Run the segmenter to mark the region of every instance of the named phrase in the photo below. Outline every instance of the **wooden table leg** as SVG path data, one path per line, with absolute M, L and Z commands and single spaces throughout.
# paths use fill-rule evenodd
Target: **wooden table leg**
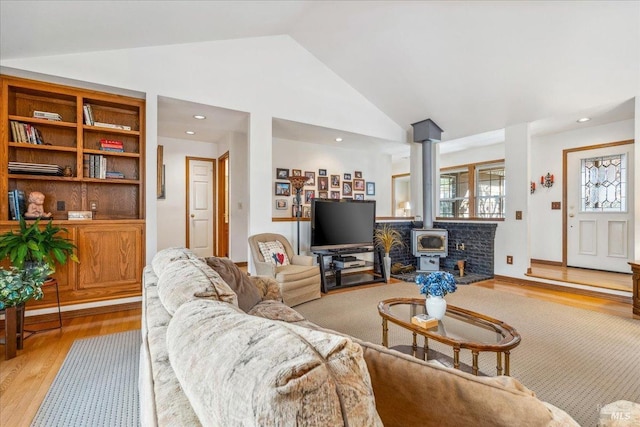
M 388 323 L 386 318 L 382 318 L 382 344 L 384 347 L 388 347 Z
M 455 369 L 459 369 L 460 367 L 459 358 L 460 348 L 458 347 L 454 347 L 454 367 Z
M 496 352 L 497 356 L 497 365 L 496 367 L 498 376 L 502 375 L 503 368 L 502 367 L 502 353 L 500 352 Z
M 506 351 L 504 352 L 505 356 L 505 375 L 508 376 L 510 375 L 510 351 Z
M 17 312 L 16 307 L 8 307 L 4 309 L 5 313 L 5 359 L 7 360 L 12 358 L 16 356 L 17 344 Z
M 479 352 L 474 350 L 472 352 L 472 370 L 473 374 L 477 376 L 478 374 L 478 356 Z
M 415 357 L 416 357 L 417 351 L 417 336 L 416 332 L 413 332 L 412 337 L 412 356 Z

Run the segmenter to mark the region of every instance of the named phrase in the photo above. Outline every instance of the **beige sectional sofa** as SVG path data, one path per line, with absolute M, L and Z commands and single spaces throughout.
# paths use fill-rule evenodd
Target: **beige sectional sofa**
M 578 425 L 566 413 L 537 399 L 532 392 L 511 377 L 477 377 L 427 362 L 317 326 L 283 303 L 277 283 L 271 279 L 246 276 L 230 260 L 219 258 L 199 259 L 186 249 L 172 248 L 158 252 L 144 271 L 141 362 L 139 382 L 142 426 L 149 426 L 404 426 L 516 426 L 569 426 Z

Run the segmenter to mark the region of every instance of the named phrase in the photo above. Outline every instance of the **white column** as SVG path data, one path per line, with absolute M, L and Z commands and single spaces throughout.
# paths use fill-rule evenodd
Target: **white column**
M 157 124 L 158 98 L 156 93 L 147 92 L 146 96 L 145 127 L 145 152 L 146 156 L 145 189 L 145 218 L 146 222 L 145 241 L 146 264 L 150 264 L 153 257 L 157 251 L 158 234 L 157 195 L 157 164 L 158 128 Z
M 529 202 L 530 168 L 529 164 L 530 152 L 530 135 L 528 122 L 511 126 L 505 129 L 505 190 L 506 194 L 504 222 L 498 224 L 496 232 L 494 270 L 497 275 L 503 275 L 513 277 L 524 277 L 529 265 L 530 252 L 529 248 L 530 236 L 528 212 L 529 214 Z M 522 211 L 522 219 L 516 219 L 516 211 Z M 513 257 L 513 264 L 507 264 L 507 255 Z

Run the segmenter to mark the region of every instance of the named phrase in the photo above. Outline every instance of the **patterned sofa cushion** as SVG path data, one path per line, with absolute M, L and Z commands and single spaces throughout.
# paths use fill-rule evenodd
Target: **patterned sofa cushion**
M 223 301 L 238 306 L 237 297 L 233 291 L 224 281 L 217 272 L 212 269 L 203 261 L 197 258 L 179 259 L 168 264 L 159 278 L 157 284 L 159 297 L 166 310 L 172 315 L 182 304 L 196 299 L 205 298 Z
M 227 258 L 213 257 L 203 258 L 208 266 L 215 270 L 237 295 L 239 308 L 248 313 L 255 305 L 261 301 L 261 296 L 258 290 L 251 281 L 248 275 L 239 269 L 234 262 Z
M 361 347 L 346 337 L 311 330 L 286 323 L 250 316 L 229 305 L 214 301 L 199 300 L 186 303 L 179 308 L 170 322 L 167 332 L 167 343 L 170 361 L 183 389 L 202 425 L 223 426 L 335 426 L 340 425 L 363 426 L 382 426 L 376 410 L 372 389 Z
M 152 260 L 151 264 L 155 273 L 158 277 L 162 274 L 165 268 L 172 262 L 178 260 L 190 259 L 196 257 L 194 253 L 189 249 L 182 247 L 173 247 L 158 251 L 154 256 Z

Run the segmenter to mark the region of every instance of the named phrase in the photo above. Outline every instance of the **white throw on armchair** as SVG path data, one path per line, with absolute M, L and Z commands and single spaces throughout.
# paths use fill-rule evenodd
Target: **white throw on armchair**
M 264 233 L 249 236 L 249 243 L 257 276 L 265 276 L 273 278 L 279 283 L 284 302 L 289 306 L 294 306 L 309 301 L 320 298 L 321 281 L 319 267 L 313 264 L 313 257 L 295 254 L 288 240 L 283 235 L 272 233 Z

